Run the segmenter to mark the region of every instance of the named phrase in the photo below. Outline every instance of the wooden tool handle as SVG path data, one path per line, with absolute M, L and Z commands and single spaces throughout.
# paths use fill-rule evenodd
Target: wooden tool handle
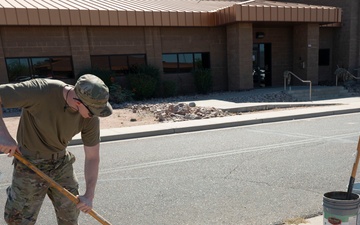
M 355 181 L 355 179 L 359 162 L 360 156 L 360 136 L 359 139 L 358 143 L 356 156 L 355 161 L 353 165 L 352 171 L 348 187 L 346 199 L 349 200 L 351 199 L 351 196 L 353 188 Z
M 360 137 L 359 140 L 357 148 L 357 153 L 355 161 L 353 167 L 351 176 L 354 178 L 356 177 L 357 170 L 359 162 L 360 154 Z
M 38 175 L 46 181 L 53 187 L 63 194 L 75 204 L 79 203 L 79 199 L 66 189 L 52 179 L 23 157 L 18 153 L 16 152 L 14 155 L 14 157 L 32 170 Z M 111 223 L 107 221 L 101 216 L 92 209 L 90 209 L 92 210 L 88 213 L 99 222 L 104 225 L 111 225 Z

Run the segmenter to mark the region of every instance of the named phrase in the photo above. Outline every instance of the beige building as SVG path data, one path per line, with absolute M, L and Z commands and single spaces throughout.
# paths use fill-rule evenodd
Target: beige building
M 84 69 L 93 68 L 111 69 L 121 81 L 134 64 L 150 64 L 160 68 L 163 80 L 172 80 L 176 82 L 181 93 L 189 93 L 195 91 L 191 71 L 197 61 L 212 70 L 215 91 L 226 90 L 241 90 L 261 87 L 282 86 L 284 81 L 284 71 L 289 70 L 303 79 L 311 80 L 314 85 L 335 82 L 334 71 L 337 65 L 347 68 L 352 73 L 359 65 L 359 4 L 357 0 L 330 1 L 303 0 L 295 1 L 267 1 L 259 0 L 237 1 L 177 0 L 104 0 L 100 1 L 88 0 L 68 0 L 64 1 L 48 0 L 27 1 L 23 0 L 0 0 L 0 83 L 14 82 L 31 77 L 50 77 L 68 82 L 74 82 L 79 72 Z M 253 75 L 253 69 L 259 69 L 260 77 Z

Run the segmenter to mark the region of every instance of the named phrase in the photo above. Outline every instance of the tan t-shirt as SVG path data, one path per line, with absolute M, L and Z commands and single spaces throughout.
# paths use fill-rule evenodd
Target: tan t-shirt
M 99 118 L 96 117 L 84 119 L 78 112 L 75 112 L 68 108 L 64 110 L 65 102 L 63 95 L 63 89 L 66 84 L 60 80 L 42 79 L 33 79 L 21 83 L 0 85 L 0 94 L 3 106 L 6 108 L 22 108 L 17 135 L 17 140 L 19 145 L 31 152 L 50 153 L 64 150 L 73 137 L 80 132 L 84 146 L 94 146 L 100 142 Z

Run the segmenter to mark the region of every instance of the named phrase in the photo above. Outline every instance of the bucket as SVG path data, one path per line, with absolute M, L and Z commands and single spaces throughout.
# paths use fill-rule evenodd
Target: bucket
M 323 218 L 324 225 L 356 225 L 357 218 L 359 205 L 360 201 L 359 195 L 352 193 L 350 200 L 346 200 L 347 192 L 342 192 L 339 191 L 335 192 L 329 192 L 324 194 L 323 199 L 323 211 L 324 209 Z

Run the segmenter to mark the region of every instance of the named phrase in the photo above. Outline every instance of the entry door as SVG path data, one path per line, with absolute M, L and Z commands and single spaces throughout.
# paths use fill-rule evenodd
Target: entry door
M 271 54 L 271 44 L 269 43 L 256 43 L 254 44 L 253 45 L 253 76 L 254 88 L 262 87 L 271 86 Z

